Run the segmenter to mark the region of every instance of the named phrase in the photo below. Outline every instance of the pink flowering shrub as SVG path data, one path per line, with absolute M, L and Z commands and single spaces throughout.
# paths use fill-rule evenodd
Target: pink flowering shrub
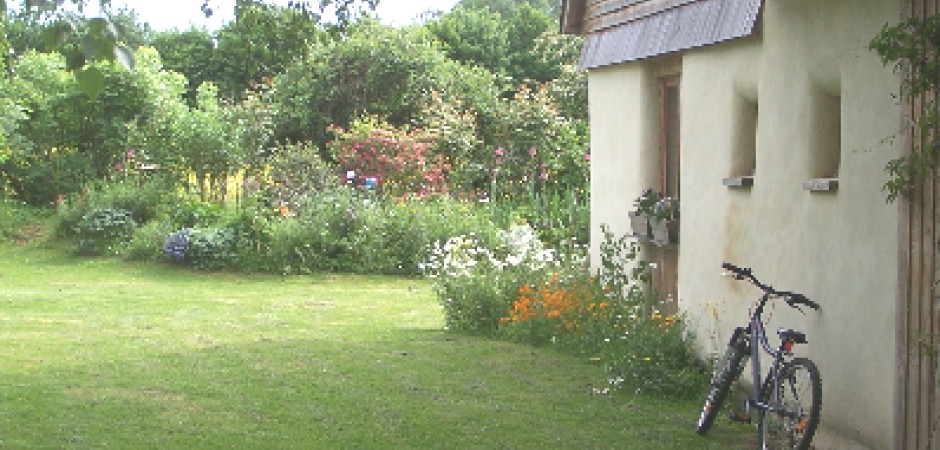
M 422 130 L 400 129 L 373 118 L 360 118 L 353 122 L 348 130 L 338 126 L 329 127 L 335 138 L 329 146 L 342 172 L 343 181 L 351 185 L 375 188 L 381 192 L 395 197 L 414 196 L 424 197 L 434 193 L 444 192 L 448 190 L 447 174 L 451 166 L 441 154 L 431 154 L 435 139 L 433 135 Z

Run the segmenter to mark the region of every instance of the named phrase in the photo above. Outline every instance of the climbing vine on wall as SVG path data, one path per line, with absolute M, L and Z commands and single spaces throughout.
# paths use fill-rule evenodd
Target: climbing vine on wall
M 891 160 L 886 166 L 889 178 L 884 187 L 887 202 L 893 202 L 899 197 L 908 197 L 924 179 L 929 177 L 940 161 L 940 142 L 937 131 L 940 124 L 940 113 L 937 109 L 937 93 L 940 86 L 940 59 L 937 54 L 940 49 L 940 16 L 926 18 L 911 18 L 894 25 L 886 24 L 870 42 L 869 48 L 877 53 L 885 65 L 891 65 L 902 74 L 902 95 L 910 104 L 919 106 L 920 114 L 915 116 L 911 125 L 920 137 L 919 151 Z

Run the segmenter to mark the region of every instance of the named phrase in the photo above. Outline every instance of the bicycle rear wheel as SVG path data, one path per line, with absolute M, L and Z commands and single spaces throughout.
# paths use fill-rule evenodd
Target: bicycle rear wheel
M 811 360 L 804 358 L 796 358 L 782 365 L 776 385 L 769 375 L 762 388 L 760 402 L 771 406 L 773 410 L 760 410 L 759 415 L 758 432 L 762 449 L 791 449 L 804 450 L 808 449 L 818 426 L 821 408 L 821 381 L 819 372 L 816 366 Z
M 730 340 L 726 349 L 716 363 L 710 384 L 710 388 L 701 411 L 696 427 L 696 431 L 699 435 L 703 435 L 708 431 L 722 406 L 733 382 L 739 377 L 743 369 L 743 363 L 748 350 L 747 335 L 744 329 L 740 328 L 735 331 Z

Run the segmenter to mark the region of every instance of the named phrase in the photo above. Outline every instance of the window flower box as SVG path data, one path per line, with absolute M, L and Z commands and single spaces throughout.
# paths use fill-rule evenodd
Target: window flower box
M 650 225 L 653 244 L 660 246 L 676 245 L 679 241 L 679 220 L 661 220 L 659 221 L 652 221 Z
M 629 216 L 630 224 L 633 236 L 643 238 L 648 238 L 651 236 L 650 223 L 650 218 L 648 214 L 635 211 L 630 211 Z

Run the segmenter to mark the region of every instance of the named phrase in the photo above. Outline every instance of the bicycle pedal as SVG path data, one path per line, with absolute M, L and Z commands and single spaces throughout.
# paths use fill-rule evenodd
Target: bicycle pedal
M 741 412 L 733 412 L 730 414 L 730 418 L 733 422 L 749 424 L 751 423 L 751 415 Z

